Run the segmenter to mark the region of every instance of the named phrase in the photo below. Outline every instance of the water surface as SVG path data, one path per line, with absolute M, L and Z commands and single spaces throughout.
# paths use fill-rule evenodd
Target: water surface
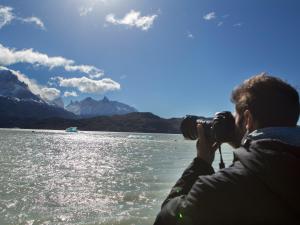
M 162 134 L 91 132 L 67 133 L 60 131 L 8 129 L 0 129 L 0 224 L 24 224 L 28 225 L 43 224 L 70 224 L 149 225 L 153 222 L 162 202 L 184 169 L 195 156 L 195 142 L 183 140 L 182 135 Z M 227 164 L 232 160 L 232 153 L 225 147 L 223 156 Z

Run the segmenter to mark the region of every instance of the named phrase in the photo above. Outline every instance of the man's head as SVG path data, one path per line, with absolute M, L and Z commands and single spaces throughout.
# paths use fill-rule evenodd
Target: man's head
M 295 88 L 278 78 L 270 76 L 264 73 L 254 76 L 244 81 L 244 82 L 232 91 L 231 101 L 235 104 L 236 112 L 236 123 L 239 133 L 240 138 L 247 132 L 252 132 L 252 131 L 260 128 L 269 127 L 296 126 L 299 116 L 299 95 Z

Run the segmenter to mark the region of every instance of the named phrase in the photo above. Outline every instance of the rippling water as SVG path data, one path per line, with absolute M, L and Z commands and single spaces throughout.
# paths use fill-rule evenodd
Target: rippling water
M 162 202 L 184 169 L 195 156 L 195 142 L 183 140 L 182 135 L 91 132 L 67 133 L 62 131 L 34 130 L 0 129 L 0 224 L 24 224 L 28 225 L 43 224 L 74 224 L 145 225 L 152 224 Z M 227 164 L 232 160 L 232 153 L 225 147 L 223 156 Z

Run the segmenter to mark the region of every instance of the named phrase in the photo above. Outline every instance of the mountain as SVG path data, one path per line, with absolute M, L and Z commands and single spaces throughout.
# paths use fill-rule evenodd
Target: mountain
M 63 130 L 69 127 L 78 127 L 79 130 L 86 131 L 103 131 L 126 132 L 132 132 L 155 133 L 180 133 L 180 126 L 182 118 L 165 119 L 148 112 L 135 112 L 124 115 L 102 116 L 92 118 L 78 119 L 51 118 L 39 120 L 22 120 L 6 121 L 6 123 L 0 123 L 0 127 L 17 127 L 31 129 L 48 129 Z
M 80 119 L 72 113 L 61 108 L 63 105 L 62 99 L 56 99 L 49 104 L 39 96 L 31 92 L 27 84 L 20 81 L 14 71 L 0 67 L 0 127 L 16 127 L 34 129 L 65 129 L 68 127 L 76 126 L 80 130 L 131 132 L 164 133 L 181 133 L 179 128 L 182 118 L 165 119 L 148 112 L 139 112 L 134 108 L 123 103 L 115 101 L 111 101 L 106 97 L 99 101 L 95 100 L 91 98 L 87 98 L 79 102 L 72 102 L 66 107 L 71 111 L 85 117 Z M 98 114 L 103 115 L 92 118 L 87 118 Z
M 0 95 L 3 96 L 10 97 L 27 100 L 31 100 L 39 102 L 44 102 L 39 96 L 35 95 L 29 90 L 28 85 L 23 82 L 19 81 L 18 77 L 10 70 L 0 67 Z
M 76 102 L 71 101 L 70 104 L 65 107 L 66 109 L 67 110 L 75 114 L 86 118 L 104 115 L 122 115 L 138 111 L 135 108 L 120 102 L 116 101 L 111 101 L 106 97 L 105 97 L 101 100 L 97 101 L 90 97 L 88 97 L 81 101 L 74 101 Z
M 64 110 L 64 103 L 61 97 L 57 98 L 47 103 L 51 103 L 49 104 L 56 106 L 60 108 L 63 108 Z
M 39 96 L 32 93 L 27 84 L 20 81 L 14 71 L 8 69 L 0 66 L 0 124 L 4 121 L 13 120 L 17 118 L 36 118 L 40 119 L 54 117 L 73 118 L 77 117 L 72 113 L 67 111 L 54 105 L 49 104 L 45 101 Z
M 72 113 L 65 110 L 61 108 L 53 106 L 43 102 L 39 102 L 25 99 L 21 100 L 19 98 L 0 96 L 0 126 L 5 123 L 9 120 L 22 119 L 41 119 L 53 117 L 70 118 L 75 118 L 76 116 Z

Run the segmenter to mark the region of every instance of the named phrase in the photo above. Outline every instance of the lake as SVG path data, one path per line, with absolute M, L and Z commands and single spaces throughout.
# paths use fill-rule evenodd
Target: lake
M 45 224 L 96 224 L 119 225 L 152 225 L 162 202 L 183 171 L 196 155 L 195 141 L 185 141 L 181 135 L 167 134 L 124 133 L 102 132 L 89 132 L 67 133 L 63 131 L 40 130 L 0 129 L 0 224 L 24 224 L 28 225 Z M 232 153 L 226 144 L 223 148 L 223 157 L 225 162 L 228 166 L 232 160 Z M 216 154 L 216 162 L 213 166 L 218 169 L 219 156 Z

